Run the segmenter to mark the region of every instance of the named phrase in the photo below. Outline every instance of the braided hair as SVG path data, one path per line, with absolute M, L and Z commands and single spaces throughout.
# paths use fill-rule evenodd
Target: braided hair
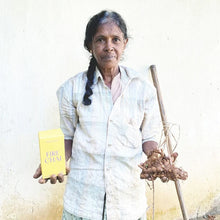
M 94 36 L 96 33 L 99 26 L 100 25 L 105 23 L 110 20 L 116 24 L 121 30 L 124 35 L 124 39 L 128 39 L 127 32 L 127 28 L 125 22 L 121 16 L 117 13 L 113 11 L 101 11 L 101 12 L 93 16 L 89 21 L 86 27 L 85 37 L 84 42 L 84 46 L 86 50 L 90 51 L 90 46 Z M 92 87 L 94 79 L 95 71 L 97 64 L 97 62 L 94 56 L 92 54 L 87 72 L 87 80 L 85 88 L 85 92 L 83 98 L 83 104 L 86 105 L 90 105 L 92 101 L 90 97 L 93 94 Z
M 93 58 L 91 58 L 87 72 L 87 81 L 85 89 L 86 90 L 84 94 L 83 100 L 83 104 L 86 105 L 90 105 L 91 103 L 91 99 L 89 98 L 93 93 L 92 88 L 91 88 L 93 84 L 95 70 L 96 68 L 96 60 L 94 56 L 91 57 Z

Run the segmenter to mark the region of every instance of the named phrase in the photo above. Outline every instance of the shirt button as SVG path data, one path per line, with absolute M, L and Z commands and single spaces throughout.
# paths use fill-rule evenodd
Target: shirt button
M 113 145 L 109 143 L 108 145 L 109 147 Z

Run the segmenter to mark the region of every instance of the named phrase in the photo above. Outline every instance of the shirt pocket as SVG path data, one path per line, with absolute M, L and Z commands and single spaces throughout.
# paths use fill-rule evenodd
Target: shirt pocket
M 120 133 L 121 139 L 121 143 L 126 147 L 133 148 L 137 148 L 141 146 L 142 140 L 141 132 L 139 128 L 136 124 L 134 120 L 130 119 L 131 120 L 126 121 L 126 123 L 123 123 L 122 128 Z

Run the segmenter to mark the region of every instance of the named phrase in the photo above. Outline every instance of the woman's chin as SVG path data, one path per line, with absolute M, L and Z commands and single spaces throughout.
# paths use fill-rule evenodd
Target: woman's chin
M 118 62 L 114 59 L 115 60 L 111 59 L 112 60 L 109 59 L 107 60 L 106 60 L 99 65 L 101 68 L 114 68 L 118 66 Z

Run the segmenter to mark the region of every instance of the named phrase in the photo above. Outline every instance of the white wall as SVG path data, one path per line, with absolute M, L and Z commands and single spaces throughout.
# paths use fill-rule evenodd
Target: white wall
M 139 0 L 135 1 L 121 0 L 104 1 L 98 0 L 88 1 L 60 0 L 0 0 L 0 146 L 1 151 L 0 170 L 1 174 L 0 183 L 0 191 L 1 219 L 59 219 L 62 211 L 62 196 L 65 184 L 49 185 L 39 185 L 32 177 L 39 162 L 38 131 L 60 127 L 57 101 L 55 93 L 60 84 L 73 75 L 87 68 L 89 55 L 83 48 L 84 33 L 86 24 L 90 17 L 101 10 L 106 9 L 117 10 L 126 21 L 131 38 L 122 64 L 144 71 L 148 65 L 156 64 L 165 106 L 169 122 L 180 124 L 180 138 L 177 150 L 179 154 L 178 165 L 189 171 L 189 179 L 181 184 L 187 210 L 190 216 L 201 215 L 208 211 L 214 200 L 220 196 L 220 166 L 219 162 L 220 128 L 220 66 L 219 62 L 220 48 L 220 2 L 216 0 L 183 0 L 179 1 L 171 0 Z M 175 219 L 180 218 L 181 214 L 173 183 L 163 184 L 158 180 L 156 183 L 155 208 L 157 219 Z M 149 188 L 147 194 L 151 205 L 152 192 Z

